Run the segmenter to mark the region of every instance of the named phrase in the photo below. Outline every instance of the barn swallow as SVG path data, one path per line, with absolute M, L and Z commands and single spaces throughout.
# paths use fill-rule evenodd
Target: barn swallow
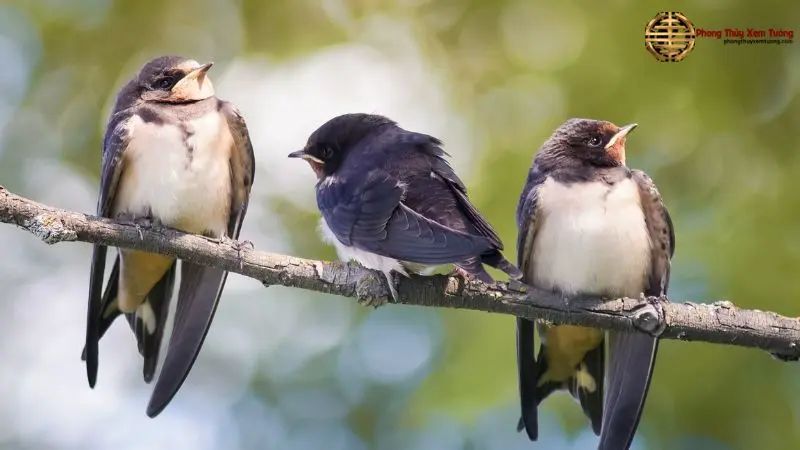
M 441 266 L 454 265 L 457 272 L 466 278 L 476 278 L 488 283 L 494 283 L 482 264 L 500 269 L 516 280 L 522 276 L 521 272 L 502 256 L 503 244 L 494 230 L 468 198 L 465 186 L 447 161 L 439 140 L 431 136 L 404 130 L 393 121 L 383 116 L 363 114 L 347 114 L 333 118 L 314 131 L 303 150 L 293 152 L 288 157 L 305 158 L 317 176 L 316 193 L 317 203 L 322 215 L 320 228 L 323 239 L 334 245 L 341 261 L 355 260 L 365 267 L 381 271 L 386 277 L 392 298 L 396 301 L 398 297 L 393 272 L 407 277 L 411 273 L 428 275 Z
M 227 240 L 235 244 L 246 212 L 254 176 L 254 154 L 244 119 L 233 105 L 216 97 L 213 85 L 207 74 L 212 65 L 177 56 L 163 56 L 149 61 L 119 92 L 105 132 L 97 215 L 134 223 L 138 228 L 155 223 L 219 241 Z M 119 315 L 125 315 L 135 335 L 144 360 L 143 375 L 145 382 L 150 383 L 154 377 L 174 283 L 177 260 L 171 257 L 119 248 L 108 282 L 103 291 L 103 281 L 107 248 L 96 244 L 93 249 L 84 354 L 89 385 L 94 388 L 97 376 L 99 340 Z M 154 418 L 166 407 L 184 382 L 200 350 L 214 315 L 227 275 L 226 271 L 181 261 L 181 277 L 173 330 L 163 365 L 147 408 L 147 415 Z
M 526 284 L 559 293 L 567 297 L 581 294 L 614 297 L 666 296 L 675 241 L 671 219 L 652 180 L 642 171 L 625 166 L 625 139 L 636 124 L 620 127 L 609 122 L 585 119 L 571 119 L 559 127 L 539 150 L 530 169 L 517 209 L 518 237 L 518 264 Z M 554 391 L 567 390 L 581 405 L 599 439 L 598 450 L 624 450 L 630 447 L 642 413 L 654 365 L 658 342 L 656 338 L 640 333 L 610 332 L 580 326 L 536 324 L 542 341 L 538 356 L 534 356 L 534 321 L 517 318 L 517 351 L 521 414 L 518 431 L 525 430 L 532 441 L 538 438 L 537 406 Z M 606 339 L 608 343 L 608 362 L 605 357 Z

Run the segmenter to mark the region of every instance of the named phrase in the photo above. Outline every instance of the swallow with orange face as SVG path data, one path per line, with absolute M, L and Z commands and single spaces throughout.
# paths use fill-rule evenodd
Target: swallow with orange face
M 216 98 L 213 84 L 206 74 L 212 65 L 177 56 L 163 56 L 150 61 L 120 90 L 106 129 L 103 148 L 97 215 L 132 222 L 139 228 L 156 223 L 219 241 L 227 240 L 239 247 L 238 236 L 247 209 L 255 168 L 253 150 L 245 122 L 234 105 Z M 99 341 L 118 316 L 125 315 L 137 339 L 139 350 L 144 359 L 143 376 L 148 384 L 154 378 L 174 284 L 177 261 L 172 257 L 125 249 L 118 250 L 107 284 L 103 287 L 107 246 L 95 245 L 92 259 L 84 355 L 90 387 L 94 387 L 97 378 Z M 167 406 L 186 379 L 200 350 L 215 313 L 227 276 L 227 271 L 182 261 L 180 285 L 173 329 L 166 356 L 147 409 L 148 416 L 155 417 Z
M 526 284 L 566 296 L 593 295 L 615 298 L 666 295 L 669 282 L 671 258 L 675 248 L 675 238 L 671 219 L 652 180 L 642 171 L 625 166 L 625 145 L 628 134 L 637 124 L 619 127 L 609 122 L 585 119 L 571 119 L 559 127 L 542 146 L 535 157 L 520 198 L 517 212 L 518 234 L 518 264 Z M 580 326 L 545 324 L 517 318 L 517 351 L 521 414 L 518 430 L 524 430 L 532 441 L 538 438 L 538 405 L 557 390 L 567 390 L 581 405 L 599 439 L 598 450 L 625 450 L 630 447 L 642 413 L 654 366 L 658 340 L 643 333 L 611 332 Z M 541 339 L 540 351 L 535 355 L 535 327 Z

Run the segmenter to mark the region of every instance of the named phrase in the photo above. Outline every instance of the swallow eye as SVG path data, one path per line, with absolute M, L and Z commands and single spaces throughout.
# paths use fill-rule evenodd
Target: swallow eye
M 154 83 L 154 87 L 157 89 L 166 89 L 170 87 L 171 81 L 171 80 L 167 78 L 163 78 L 158 80 Z
M 588 144 L 591 147 L 598 147 L 601 143 L 602 142 L 599 136 L 594 136 L 589 139 Z
M 330 159 L 333 155 L 333 151 L 332 147 L 326 146 L 321 149 L 321 155 L 323 159 Z
M 155 81 L 153 87 L 157 89 L 162 89 L 164 90 L 172 88 L 179 80 L 179 75 L 175 74 L 170 74 L 162 77 Z

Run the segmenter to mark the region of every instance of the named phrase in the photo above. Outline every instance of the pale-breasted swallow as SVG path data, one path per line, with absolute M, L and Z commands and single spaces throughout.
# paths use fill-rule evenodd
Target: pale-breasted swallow
M 288 155 L 305 159 L 319 178 L 316 187 L 317 204 L 322 214 L 320 227 L 323 239 L 334 245 L 341 261 L 355 260 L 365 267 L 381 271 L 386 276 L 393 299 L 398 299 L 392 272 L 407 276 L 409 272 L 429 274 L 434 267 L 454 264 L 461 276 L 474 277 L 489 283 L 494 281 L 484 268 L 484 264 L 500 269 L 514 278 L 522 277 L 520 271 L 502 256 L 503 244 L 491 226 L 469 200 L 466 188 L 447 161 L 439 140 L 431 136 L 404 130 L 393 121 L 383 116 L 363 114 L 346 114 L 334 118 L 325 123 L 310 136 L 304 149 Z
M 119 92 L 105 132 L 97 215 L 133 222 L 137 225 L 155 223 L 218 240 L 237 240 L 247 208 L 254 174 L 254 154 L 244 119 L 232 104 L 218 99 L 207 73 L 212 65 L 177 56 L 165 56 L 150 60 Z M 176 260 L 166 256 L 124 249 L 118 251 L 108 283 L 102 290 L 107 247 L 95 244 L 93 252 L 84 354 L 89 384 L 93 388 L 97 377 L 99 340 L 120 314 L 125 314 L 137 339 L 139 350 L 144 359 L 143 376 L 148 384 L 154 377 L 175 278 Z M 227 275 L 226 271 L 182 261 L 180 285 L 173 329 L 164 362 L 147 408 L 147 415 L 154 418 L 167 406 L 185 380 L 200 350 L 214 315 Z
M 523 281 L 532 286 L 570 296 L 581 294 L 614 297 L 660 296 L 666 294 L 675 242 L 671 219 L 652 180 L 642 171 L 625 166 L 625 138 L 636 124 L 620 128 L 609 122 L 584 119 L 571 119 L 557 129 L 540 149 L 533 162 L 518 204 L 518 264 L 524 275 Z M 624 450 L 630 447 L 642 413 L 655 361 L 658 340 L 648 335 L 637 333 L 610 332 L 571 325 L 537 325 L 542 342 L 538 355 L 534 357 L 534 322 L 520 317 L 517 321 L 517 348 L 519 385 L 522 416 L 517 430 L 525 429 L 531 441 L 538 438 L 537 406 L 554 391 L 566 389 L 579 401 L 596 434 L 600 436 L 598 450 Z M 608 343 L 608 362 L 605 357 L 605 339 Z

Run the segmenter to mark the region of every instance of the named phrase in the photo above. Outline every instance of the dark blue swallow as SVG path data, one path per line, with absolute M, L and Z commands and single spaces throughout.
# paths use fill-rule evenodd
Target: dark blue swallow
M 138 226 L 155 223 L 218 240 L 237 240 L 247 208 L 254 172 L 254 156 L 245 121 L 233 105 L 217 98 L 211 81 L 206 75 L 212 63 L 202 65 L 184 57 L 166 56 L 149 61 L 119 92 L 106 129 L 102 157 L 101 179 L 97 215 L 133 222 Z M 97 376 L 99 340 L 119 315 L 125 315 L 137 339 L 139 350 L 144 359 L 143 376 L 148 384 L 154 377 L 174 284 L 177 260 L 169 257 L 125 249 L 118 250 L 105 290 L 103 286 L 107 247 L 95 244 L 92 261 L 84 354 L 90 388 L 95 386 Z M 213 318 L 227 275 L 225 271 L 182 261 L 180 285 L 173 329 L 161 372 L 156 382 L 147 410 L 148 416 L 155 417 L 165 408 L 183 384 L 200 350 Z
M 518 264 L 526 284 L 570 296 L 579 294 L 618 297 L 660 296 L 666 295 L 675 240 L 671 219 L 652 180 L 642 171 L 630 169 L 625 165 L 625 140 L 635 124 L 620 128 L 609 122 L 584 119 L 571 119 L 557 129 L 540 149 L 534 160 L 521 195 L 517 212 L 518 234 Z M 598 329 L 567 325 L 536 324 L 542 341 L 538 356 L 534 355 L 535 339 L 534 322 L 520 317 L 517 321 L 517 349 L 521 415 L 518 431 L 525 430 L 532 441 L 538 438 L 537 406 L 554 391 L 567 390 L 578 400 L 600 439 L 598 450 L 625 450 L 630 447 L 642 413 L 656 357 L 658 339 L 640 333 L 604 332 Z M 605 356 L 606 339 L 608 343 L 608 362 Z
M 461 275 L 492 283 L 494 279 L 484 270 L 483 263 L 501 270 L 513 278 L 522 277 L 520 271 L 502 256 L 503 244 L 491 226 L 469 200 L 465 186 L 447 162 L 439 140 L 431 136 L 404 130 L 393 121 L 383 116 L 363 114 L 347 114 L 331 119 L 311 135 L 304 149 L 288 155 L 307 160 L 318 177 L 316 188 L 317 205 L 322 214 L 321 227 L 323 238 L 335 246 L 340 259 L 357 261 L 364 266 L 385 273 L 394 300 L 397 296 L 393 272 L 406 276 L 409 272 L 427 274 L 438 267 L 453 264 Z

